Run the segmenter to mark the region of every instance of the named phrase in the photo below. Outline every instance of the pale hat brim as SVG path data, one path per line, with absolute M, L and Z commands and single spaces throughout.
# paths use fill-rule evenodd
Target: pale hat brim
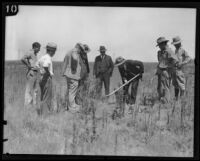
M 176 45 L 176 44 L 180 44 L 182 41 L 180 40 L 176 42 L 172 42 L 171 44 Z
M 116 65 L 116 67 L 121 65 L 125 63 L 126 60 L 124 59 L 123 61 L 114 65 L 115 67 Z

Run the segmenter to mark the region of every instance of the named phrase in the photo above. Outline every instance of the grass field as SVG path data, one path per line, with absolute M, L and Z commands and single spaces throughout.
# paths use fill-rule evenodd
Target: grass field
M 63 112 L 62 110 L 65 103 L 66 81 L 60 76 L 61 63 L 54 61 L 54 86 L 55 92 L 54 99 L 56 103 L 56 110 L 51 114 L 43 116 L 38 116 L 34 107 L 30 108 L 23 107 L 26 78 L 25 78 L 25 67 L 19 62 L 5 62 L 4 91 L 4 119 L 8 121 L 4 129 L 4 138 L 8 138 L 8 141 L 4 143 L 4 153 L 19 154 L 60 154 L 65 155 L 69 154 L 82 155 L 106 155 L 151 156 L 168 156 L 189 157 L 193 156 L 194 106 L 194 64 L 192 63 L 186 66 L 185 70 L 187 79 L 186 94 L 184 98 L 178 102 L 174 102 L 172 97 L 170 104 L 164 106 L 157 102 L 149 103 L 145 100 L 155 99 L 157 94 L 156 90 L 157 82 L 155 78 L 151 84 L 150 80 L 155 72 L 156 63 L 145 63 L 145 72 L 142 80 L 139 85 L 136 104 L 132 114 L 127 114 L 128 107 L 125 106 L 125 117 L 113 117 L 113 113 L 118 105 L 115 95 L 110 98 L 109 103 L 102 101 L 93 99 L 92 91 L 84 93 L 84 110 L 79 114 L 74 115 L 69 112 Z M 121 83 L 121 79 L 118 70 L 115 68 L 111 82 L 111 91 Z M 90 74 L 89 90 L 92 90 L 94 79 Z M 173 86 L 170 91 L 173 97 Z M 92 62 L 90 65 L 92 74 Z

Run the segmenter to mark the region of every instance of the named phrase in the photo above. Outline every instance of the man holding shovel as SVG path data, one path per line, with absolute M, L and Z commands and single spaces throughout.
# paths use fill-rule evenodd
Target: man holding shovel
M 142 62 L 141 61 L 133 60 L 126 60 L 122 57 L 118 57 L 117 59 L 116 57 L 115 66 L 119 67 L 118 68 L 122 79 L 122 83 L 125 84 L 127 81 L 127 86 L 126 84 L 123 89 L 124 89 L 124 94 L 125 98 L 124 101 L 128 104 L 133 105 L 131 104 L 135 104 L 137 93 L 138 86 L 140 78 L 141 79 L 142 79 L 142 75 L 144 72 L 144 66 Z M 129 86 L 131 89 L 130 94 L 129 91 Z M 129 81 L 131 82 L 128 83 L 128 81 Z M 132 78 L 132 82 L 131 80 Z

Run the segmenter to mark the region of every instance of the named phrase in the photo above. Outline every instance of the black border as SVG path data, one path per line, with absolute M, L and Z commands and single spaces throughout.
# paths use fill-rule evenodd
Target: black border
M 94 2 L 24 2 L 20 1 L 16 2 L 3 1 L 2 4 L 2 44 L 1 65 L 2 69 L 1 76 L 1 86 L 2 90 L 1 101 L 2 105 L 1 112 L 2 119 L 1 130 L 2 141 L 1 145 L 1 149 L 2 159 L 8 160 L 9 159 L 19 159 L 23 160 L 24 159 L 28 160 L 37 159 L 46 159 L 50 160 L 65 159 L 85 159 L 89 160 L 104 159 L 123 159 L 130 160 L 134 159 L 139 160 L 147 159 L 147 160 L 151 159 L 158 160 L 173 160 L 171 159 L 180 160 L 199 160 L 199 103 L 199 69 L 200 37 L 200 3 L 198 2 L 150 2 Z M 4 116 L 4 83 L 4 74 L 5 46 L 5 12 L 4 7 L 6 4 L 29 5 L 37 5 L 60 6 L 83 6 L 114 7 L 145 7 L 168 8 L 196 8 L 196 35 L 195 70 L 195 106 L 194 111 L 195 109 L 194 116 L 194 157 L 146 157 L 136 156 L 132 157 L 126 156 L 86 156 L 78 155 L 80 156 L 68 155 L 31 155 L 25 154 L 27 155 L 17 154 L 3 154 L 3 126 L 7 122 L 3 120 Z

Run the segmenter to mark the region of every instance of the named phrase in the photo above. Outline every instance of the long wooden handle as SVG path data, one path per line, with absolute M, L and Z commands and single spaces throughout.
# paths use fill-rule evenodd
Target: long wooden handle
M 107 96 L 105 97 L 109 96 L 113 95 L 113 94 L 126 85 L 140 75 L 140 73 L 138 74 L 125 83 L 121 86 L 109 94 L 104 96 Z

